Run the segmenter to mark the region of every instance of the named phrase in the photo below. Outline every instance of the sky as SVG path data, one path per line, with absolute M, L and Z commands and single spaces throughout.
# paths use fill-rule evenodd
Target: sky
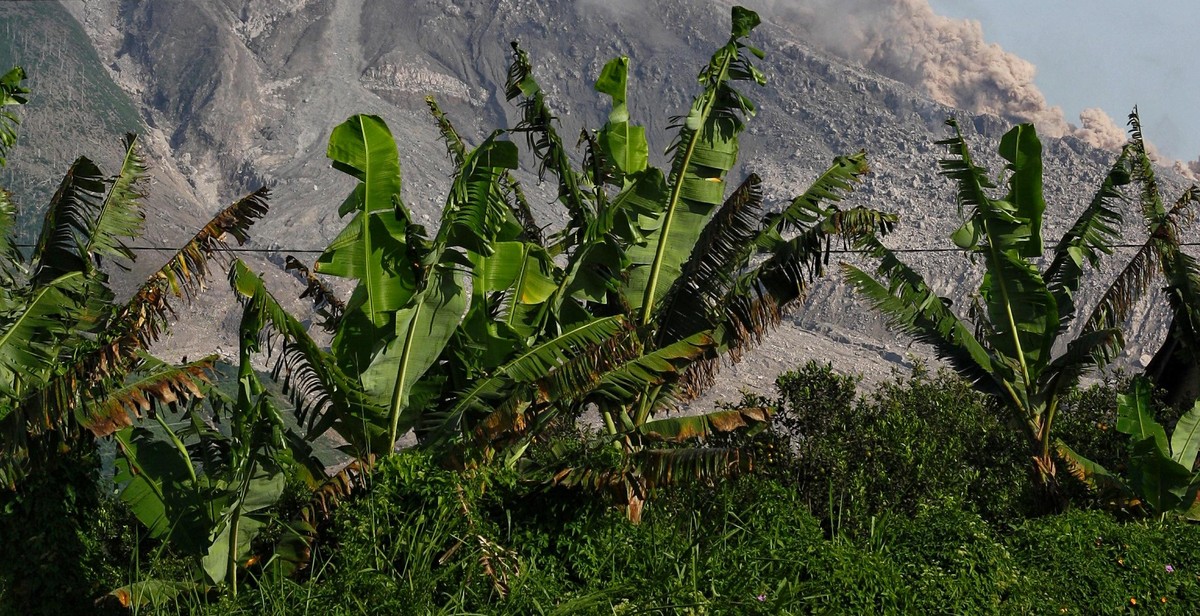
M 1050 104 L 1060 106 L 1070 122 L 1078 124 L 1079 111 L 1088 107 L 1101 107 L 1121 126 L 1130 110 L 1137 104 L 1146 138 L 1155 144 L 1165 156 L 1192 162 L 1200 156 L 1200 0 L 1156 0 L 1152 2 L 1122 2 L 1107 0 L 929 0 L 935 12 L 949 17 L 974 19 L 982 23 L 985 39 L 1037 65 L 1036 83 Z

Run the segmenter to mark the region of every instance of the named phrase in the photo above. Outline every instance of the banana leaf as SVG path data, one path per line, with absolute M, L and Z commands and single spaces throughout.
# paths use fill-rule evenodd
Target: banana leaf
M 682 442 L 695 439 L 703 440 L 715 434 L 732 432 L 738 429 L 760 427 L 766 424 L 771 414 L 771 409 L 763 407 L 747 407 L 713 412 L 705 414 L 666 418 L 649 421 L 637 427 L 637 433 L 650 440 L 670 442 Z
M 639 173 L 649 165 L 649 150 L 644 127 L 631 124 L 626 100 L 629 63 L 629 57 L 622 56 L 609 61 L 602 69 L 594 85 L 595 90 L 609 96 L 612 102 L 612 107 L 606 123 L 599 133 L 599 141 L 607 159 L 614 167 L 613 180 L 624 185 L 627 177 Z
M 729 42 L 715 53 L 699 77 L 705 89 L 694 101 L 686 117 L 681 121 L 677 138 L 669 150 L 673 157 L 672 166 L 667 178 L 668 195 L 654 216 L 653 229 L 646 243 L 630 247 L 628 252 L 632 265 L 623 294 L 632 309 L 640 312 L 640 324 L 649 324 L 659 301 L 678 277 L 699 236 L 715 210 L 725 201 L 725 177 L 737 160 L 738 136 L 744 127 L 743 118 L 755 114 L 754 104 L 730 85 L 730 81 L 751 80 L 761 85 L 766 81 L 747 56 L 756 51 L 740 42 L 758 22 L 757 14 L 734 6 L 734 25 Z
M 358 179 L 359 183 L 339 208 L 339 216 L 355 213 L 350 222 L 317 260 L 315 270 L 320 273 L 359 280 L 359 285 L 347 308 L 349 312 L 361 313 L 363 319 L 375 329 L 383 328 L 390 322 L 391 314 L 406 304 L 417 290 L 417 281 L 405 246 L 410 216 L 400 200 L 401 181 L 398 151 L 387 125 L 378 117 L 359 114 L 333 129 L 327 151 L 333 167 Z M 334 345 L 342 348 L 362 344 L 361 339 Z

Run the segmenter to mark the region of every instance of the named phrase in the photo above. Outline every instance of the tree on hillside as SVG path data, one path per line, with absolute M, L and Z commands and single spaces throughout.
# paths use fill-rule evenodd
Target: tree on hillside
M 1050 254 L 1045 252 L 1041 232 L 1046 203 L 1043 198 L 1041 144 L 1032 125 L 1017 125 L 1002 138 L 999 151 L 1006 162 L 1008 192 L 1002 197 L 991 196 L 986 170 L 975 165 L 955 121 L 947 121 L 955 134 L 943 142 L 951 156 L 941 161 L 942 173 L 956 182 L 958 206 L 965 222 L 951 237 L 957 247 L 985 264 L 985 274 L 966 319 L 952 311 L 950 301 L 934 294 L 925 281 L 879 241 L 869 238 L 863 244 L 879 262 L 874 277 L 853 265 L 843 266 L 848 280 L 880 310 L 890 317 L 893 326 L 932 346 L 963 376 L 1008 408 L 1028 439 L 1036 482 L 1054 494 L 1056 479 L 1052 427 L 1061 399 L 1088 369 L 1107 364 L 1124 346 L 1120 328 L 1136 301 L 1148 290 L 1166 255 L 1177 254 L 1177 227 L 1187 204 L 1168 211 L 1143 202 L 1143 217 L 1150 237 L 1102 296 L 1074 338 L 1067 337 L 1077 313 L 1075 298 L 1085 268 L 1095 267 L 1120 239 L 1122 216 L 1115 206 L 1127 199 L 1120 189 L 1145 178 L 1149 168 L 1136 115 L 1132 116 L 1131 142 L 1123 149 L 1087 207 Z M 1039 271 L 1034 263 L 1048 256 L 1046 269 Z M 1053 351 L 1059 341 L 1067 342 L 1058 356 Z
M 759 20 L 753 12 L 735 6 L 731 36 L 699 74 L 703 90 L 680 120 L 669 171 L 650 167 L 644 130 L 630 122 L 626 98 L 628 59 L 620 58 L 604 66 L 595 88 L 613 101 L 609 120 L 601 130 L 580 135 L 585 154 L 578 168 L 569 155 L 526 54 L 516 45 L 507 83 L 508 98 L 520 101 L 522 120 L 513 130 L 497 132 L 470 148 L 430 101 L 456 169 L 436 233 L 416 225 L 400 197 L 401 179 L 395 142 L 381 118 L 359 115 L 334 129 L 327 152 L 335 167 L 360 181 L 338 210 L 351 221 L 316 262 L 316 273 L 355 279 L 358 286 L 329 324 L 335 333 L 330 351 L 320 350 L 284 312 L 271 310 L 270 324 L 284 339 L 283 367 L 310 435 L 335 430 L 358 457 L 390 451 L 398 437 L 414 427 L 422 443 L 468 465 L 498 459 L 515 465 L 547 426 L 595 407 L 603 417 L 606 434 L 597 446 L 622 450 L 625 468 L 595 472 L 561 468 L 560 482 L 622 485 L 637 503 L 648 485 L 691 474 L 729 472 L 745 461 L 738 451 L 661 446 L 765 421 L 765 410 L 661 419 L 656 416 L 709 384 L 721 357 L 735 357 L 760 339 L 824 269 L 830 243 L 888 231 L 895 218 L 864 208 L 840 209 L 837 204 L 867 170 L 864 154 L 841 157 L 777 215 L 765 213 L 759 179 L 751 174 L 732 191 L 726 187 L 737 157 L 738 137 L 755 106 L 733 84 L 766 81 L 751 60 L 763 53 L 744 42 Z M 543 175 L 557 183 L 557 200 L 569 216 L 565 227 L 545 236 L 512 173 L 520 154 L 508 135 L 523 135 Z M 235 284 L 245 298 L 268 296 L 249 272 Z M 309 291 L 324 299 L 326 291 L 314 284 Z
M 244 243 L 249 226 L 266 211 L 266 190 L 255 192 L 221 211 L 125 301 L 118 301 L 111 290 L 101 260 L 123 267 L 135 257 L 126 242 L 141 235 L 144 220 L 141 198 L 147 168 L 135 136 L 128 135 L 119 172 L 107 178 L 94 162 L 81 156 L 70 167 L 48 205 L 36 245 L 27 258 L 11 239 L 16 209 L 8 192 L 0 190 L 0 483 L 12 487 L 29 468 L 29 453 L 52 456 L 61 446 L 78 442 L 85 432 L 101 437 L 131 423 L 131 416 L 150 409 L 150 400 L 166 405 L 195 396 L 214 358 L 172 366 L 151 359 L 145 352 L 169 323 L 169 296 L 195 293 L 209 274 L 209 262 L 231 236 Z M 0 79 L 0 100 L 6 105 L 21 101 L 23 72 L 18 67 Z M 5 149 L 10 145 L 14 118 L 5 111 Z

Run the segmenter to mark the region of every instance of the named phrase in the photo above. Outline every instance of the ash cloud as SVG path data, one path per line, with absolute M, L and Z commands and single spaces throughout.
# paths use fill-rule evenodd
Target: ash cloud
M 1115 122 L 1109 115 L 1099 108 L 1088 108 L 1080 111 L 1080 126 L 1073 130 L 1073 134 L 1098 147 L 1113 150 L 1119 150 L 1127 141 L 1126 131 Z
M 921 90 L 940 103 L 975 112 L 989 113 L 1014 121 L 1034 123 L 1043 135 L 1054 136 L 1074 135 L 1099 148 L 1118 149 L 1126 142 L 1125 131 L 1099 108 L 1084 109 L 1077 125 L 1067 121 L 1061 107 L 1050 105 L 1034 82 L 1036 68 L 1032 63 L 985 40 L 979 21 L 954 19 L 936 14 L 926 0 L 767 0 L 765 8 L 775 19 L 807 34 L 809 43 Z

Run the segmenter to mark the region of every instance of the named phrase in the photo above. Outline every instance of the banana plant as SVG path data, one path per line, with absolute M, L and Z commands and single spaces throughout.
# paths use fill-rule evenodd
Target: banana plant
M 950 238 L 966 255 L 983 260 L 985 271 L 976 302 L 966 319 L 952 311 L 950 301 L 936 295 L 922 277 L 876 239 L 868 238 L 862 244 L 879 262 L 874 276 L 854 266 L 842 266 L 850 283 L 889 318 L 893 327 L 933 346 L 958 373 L 1001 401 L 1020 425 L 1030 445 L 1036 483 L 1056 496 L 1052 425 L 1061 399 L 1087 370 L 1107 364 L 1125 345 L 1120 328 L 1135 303 L 1150 287 L 1174 236 L 1166 233 L 1177 226 L 1183 210 L 1167 212 L 1143 205 L 1143 216 L 1151 237 L 1118 275 L 1088 315 L 1078 336 L 1067 337 L 1077 312 L 1076 295 L 1085 268 L 1095 267 L 1120 239 L 1121 213 L 1115 206 L 1130 199 L 1123 190 L 1135 183 L 1147 167 L 1140 131 L 1135 130 L 1085 210 L 1049 254 L 1045 254 L 1041 232 L 1043 213 L 1041 144 L 1032 125 L 1017 125 L 1002 138 L 999 149 L 1008 173 L 1008 192 L 999 198 L 988 193 L 996 187 L 987 178 L 986 170 L 976 166 L 954 120 L 948 121 L 954 136 L 939 143 L 947 147 L 950 157 L 941 161 L 942 173 L 956 182 L 959 211 L 965 221 Z M 1047 269 L 1039 271 L 1034 262 L 1048 256 Z M 1065 338 L 1065 350 L 1055 356 L 1054 349 Z
M 517 465 L 546 427 L 595 405 L 607 425 L 602 447 L 617 446 L 635 466 L 666 476 L 688 476 L 687 469 L 738 467 L 737 451 L 670 451 L 676 442 L 717 430 L 762 425 L 767 414 L 655 417 L 709 383 L 722 355 L 735 357 L 760 339 L 824 269 L 830 242 L 889 231 L 895 217 L 863 208 L 840 209 L 837 204 L 867 170 L 864 154 L 842 157 L 778 215 L 766 215 L 758 177 L 750 175 L 738 190 L 726 190 L 745 120 L 754 113 L 754 104 L 732 86 L 737 82 L 763 83 L 765 78 L 750 60 L 763 53 L 744 42 L 759 20 L 753 12 L 735 6 L 731 36 L 699 74 L 702 91 L 681 122 L 667 173 L 650 166 L 644 130 L 630 121 L 626 96 L 629 60 L 623 57 L 606 64 L 595 88 L 613 102 L 603 130 L 582 135 L 583 164 L 575 168 L 526 53 L 516 45 L 505 92 L 521 106 L 521 121 L 510 131 L 496 131 L 475 148 L 469 147 L 433 101 L 428 102 L 456 169 L 437 232 L 432 237 L 413 221 L 402 200 L 397 147 L 383 119 L 358 114 L 333 130 L 327 152 L 335 167 L 359 180 L 338 211 L 350 221 L 316 262 L 313 272 L 357 280 L 354 292 L 330 324 L 335 334 L 328 353 L 312 343 L 295 319 L 272 307 L 261 324 L 283 336 L 282 369 L 311 438 L 331 428 L 349 442 L 352 455 L 386 454 L 409 428 L 415 428 L 422 446 L 437 449 L 463 464 L 498 459 Z M 518 164 L 518 147 L 504 136 L 523 134 L 543 177 L 553 177 L 569 222 L 545 238 L 511 172 Z M 260 280 L 235 265 L 234 286 L 243 298 L 269 296 Z M 305 280 L 321 306 L 340 305 L 326 291 Z
M 431 238 L 413 220 L 400 198 L 401 181 L 397 147 L 384 121 L 374 116 L 356 115 L 332 131 L 328 152 L 334 167 L 357 178 L 360 182 L 338 211 L 343 215 L 354 213 L 351 221 L 316 262 L 315 272 L 359 281 L 337 323 L 331 351 L 338 370 L 361 388 L 367 403 L 383 409 L 384 421 L 366 420 L 356 426 L 335 417 L 357 408 L 328 404 L 319 410 L 329 418 L 318 422 L 323 427 L 339 425 L 342 436 L 357 444 L 356 456 L 389 452 L 397 439 L 415 424 L 420 406 L 412 404 L 413 396 L 424 399 L 430 386 L 421 380 L 436 362 L 463 320 L 467 305 L 465 271 L 476 271 L 476 296 L 483 295 L 495 286 L 483 272 L 501 273 L 516 257 L 523 268 L 531 257 L 524 248 L 495 242 L 518 230 L 498 183 L 517 164 L 515 145 L 495 134 L 470 152 L 461 151 L 461 164 L 445 206 L 438 234 Z M 524 289 L 536 281 L 532 270 L 509 281 Z M 508 320 L 506 331 L 519 332 L 527 327 L 520 316 Z M 309 351 L 304 362 L 313 368 L 327 359 Z M 323 385 L 336 391 L 339 385 L 324 378 Z M 300 333 L 292 329 L 289 340 L 300 340 Z M 358 412 L 358 420 L 369 419 Z
M 236 397 L 231 398 L 213 387 L 205 386 L 205 397 L 171 409 L 159 407 L 153 415 L 156 424 L 131 426 L 117 432 L 118 452 L 116 481 L 121 487 L 120 496 L 154 539 L 171 543 L 179 553 L 192 557 L 195 567 L 195 583 L 200 587 L 226 586 L 236 595 L 240 570 L 258 560 L 251 544 L 262 528 L 272 521 L 272 508 L 281 496 L 288 477 L 303 468 L 288 445 L 300 438 L 290 434 L 281 414 L 248 362 L 259 344 L 258 331 L 245 330 L 242 338 Z M 259 309 L 250 302 L 246 310 Z
M 1129 393 L 1118 395 L 1118 418 L 1116 429 L 1130 437 L 1129 458 L 1125 470 L 1119 475 L 1077 453 L 1059 439 L 1055 448 L 1065 461 L 1071 474 L 1097 492 L 1115 495 L 1114 502 L 1123 509 L 1163 515 L 1176 514 L 1200 522 L 1200 504 L 1196 501 L 1200 488 L 1200 474 L 1196 470 L 1197 454 L 1200 450 L 1200 401 L 1179 419 L 1173 433 L 1168 437 L 1164 428 L 1154 418 L 1151 408 L 1152 383 L 1146 378 L 1139 376 L 1132 381 Z
M 195 293 L 210 273 L 209 262 L 222 251 L 229 236 L 244 243 L 249 226 L 266 211 L 266 190 L 254 192 L 220 212 L 124 302 L 117 300 L 100 265 L 102 259 L 124 268 L 135 256 L 126 243 L 143 232 L 142 200 L 147 169 L 136 135 L 127 135 L 121 167 L 116 175 L 107 178 L 95 163 L 82 156 L 72 164 L 46 210 L 37 243 L 28 258 L 16 249 L 11 237 L 16 211 L 8 192 L 0 191 L 0 306 L 0 430 L 6 435 L 0 444 L 0 483 L 12 487 L 30 468 L 30 453 L 53 456 L 60 446 L 81 443 L 85 433 L 102 438 L 127 425 L 154 400 L 167 405 L 195 397 L 207 374 L 203 369 L 151 370 L 144 352 L 166 327 L 171 313 L 169 297 Z M 11 71 L 0 83 L 12 101 L 23 92 Z
M 630 122 L 627 99 L 628 57 L 606 63 L 595 87 L 613 103 L 607 124 L 595 134 L 583 133 L 586 153 L 580 169 L 573 167 L 526 52 L 515 46 L 506 90 L 510 99 L 519 99 L 523 118 L 514 130 L 525 133 L 542 174 L 557 178 L 559 200 L 569 213 L 567 225 L 541 251 L 524 237 L 524 251 L 561 257 L 565 266 L 553 269 L 544 257 L 538 261 L 537 293 L 518 293 L 506 279 L 489 291 L 507 287 L 508 298 L 528 300 L 506 314 L 519 315 L 534 311 L 539 318 L 513 354 L 426 415 L 430 442 L 459 440 L 487 458 L 495 454 L 515 464 L 545 426 L 593 406 L 601 413 L 606 431 L 598 446 L 618 446 L 630 467 L 610 472 L 576 469 L 555 475 L 560 483 L 584 484 L 600 476 L 619 483 L 630 497 L 643 492 L 646 486 L 692 474 L 685 469 L 728 472 L 745 465 L 736 450 L 673 449 L 675 443 L 708 434 L 718 426 L 731 430 L 765 423 L 766 413 L 750 413 L 733 422 L 726 413 L 658 419 L 654 416 L 695 395 L 710 383 L 720 357 L 736 357 L 779 322 L 783 309 L 803 295 L 810 280 L 824 273 L 824 260 L 831 240 L 888 231 L 895 217 L 863 208 L 842 211 L 836 205 L 867 170 L 864 154 L 838 158 L 811 188 L 776 215 L 765 215 L 759 180 L 753 173 L 733 192 L 726 190 L 727 176 L 736 163 L 739 135 L 755 108 L 751 100 L 733 87 L 737 81 L 766 82 L 750 58 L 764 55 L 744 41 L 759 21 L 753 12 L 735 6 L 730 41 L 718 50 L 699 75 L 703 90 L 680 123 L 669 172 L 650 167 L 644 129 Z M 760 265 L 750 265 L 756 255 L 766 256 Z M 631 516 L 639 505 L 629 502 Z
M 1146 374 L 1158 388 L 1163 389 L 1168 402 L 1174 406 L 1183 408 L 1200 398 L 1200 265 L 1194 257 L 1180 250 L 1185 225 L 1195 214 L 1195 207 L 1200 204 L 1200 188 L 1192 184 L 1169 206 L 1165 205 L 1153 165 L 1142 144 L 1137 151 L 1138 166 L 1136 176 L 1140 185 L 1140 202 L 1149 235 L 1137 255 L 1149 263 L 1147 267 L 1160 270 L 1166 283 L 1165 291 L 1172 318 L 1167 337 L 1146 368 Z M 1130 118 L 1131 133 L 1135 136 L 1135 144 L 1141 144 L 1141 125 L 1135 109 Z

